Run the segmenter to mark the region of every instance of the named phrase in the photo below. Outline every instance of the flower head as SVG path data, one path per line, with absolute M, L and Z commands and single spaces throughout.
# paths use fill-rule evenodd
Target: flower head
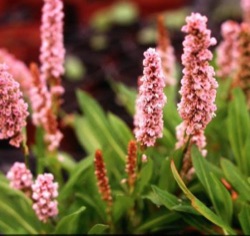
M 224 78 L 229 76 L 233 77 L 236 71 L 238 64 L 239 53 L 238 50 L 238 40 L 240 29 L 239 23 L 229 20 L 225 22 L 224 22 L 221 27 L 221 32 L 223 39 L 223 40 L 220 44 L 217 49 L 217 62 L 219 69 L 217 73 L 220 77 Z
M 139 79 L 141 80 L 141 84 L 139 88 L 139 93 L 136 102 L 136 111 L 134 119 L 135 130 L 134 131 L 137 141 L 141 142 L 142 146 L 154 146 L 156 139 L 162 137 L 163 123 L 163 108 L 167 100 L 166 96 L 165 96 L 163 91 L 165 83 L 161 65 L 161 60 L 159 55 L 154 48 L 149 48 L 144 54 L 145 58 L 143 61 L 144 70 L 143 71 L 143 76 Z
M 46 174 L 39 174 L 35 182 L 32 186 L 32 198 L 34 202 L 33 204 L 33 208 L 40 221 L 44 222 L 45 223 L 48 219 L 48 218 L 56 216 L 58 213 L 58 203 L 55 199 L 58 195 L 58 183 L 54 182 L 54 178 L 52 174 L 48 173 L 44 173 Z
M 128 176 L 128 183 L 130 187 L 133 187 L 136 180 L 136 176 L 137 156 L 137 149 L 136 142 L 133 140 L 131 140 L 128 145 L 128 154 L 126 164 L 126 169 L 125 169 Z
M 10 181 L 10 186 L 13 188 L 25 191 L 29 191 L 33 182 L 32 178 L 33 178 L 31 171 L 28 169 L 26 167 L 24 163 L 15 162 L 8 172 L 7 172 L 6 176 Z
M 10 53 L 5 49 L 4 48 L 0 48 L 0 63 L 4 63 L 8 66 L 8 70 L 11 75 L 12 73 L 13 78 L 20 84 L 20 88 L 23 93 L 25 97 L 29 98 L 30 95 L 29 92 L 32 86 L 32 76 L 27 66 L 21 61 L 16 58 L 15 57 L 15 56 Z
M 96 150 L 95 154 L 95 158 L 94 162 L 95 166 L 95 174 L 97 179 L 97 183 L 99 192 L 101 195 L 103 200 L 107 202 L 108 206 L 107 210 L 109 210 L 113 200 L 112 199 L 111 191 L 109 183 L 109 180 L 107 176 L 107 172 L 106 167 L 104 162 L 103 157 L 101 150 Z
M 238 50 L 239 54 L 238 63 L 238 69 L 234 79 L 232 87 L 240 87 L 243 91 L 246 97 L 247 101 L 247 105 L 250 110 L 250 85 L 249 87 L 250 81 L 250 69 L 249 65 L 250 55 L 250 25 L 247 23 L 243 22 L 241 25 L 239 34 L 238 43 Z
M 174 72 L 175 59 L 174 54 L 174 49 L 171 44 L 169 35 L 168 34 L 167 30 L 164 25 L 164 19 L 162 15 L 159 15 L 157 19 L 158 27 L 158 42 L 157 51 L 159 54 L 161 58 L 162 63 L 162 67 L 164 75 L 165 83 L 167 85 L 174 85 L 177 81 L 173 78 Z
M 26 119 L 29 114 L 27 110 L 28 106 L 23 99 L 23 95 L 20 89 L 19 83 L 15 81 L 11 74 L 7 72 L 8 67 L 4 64 L 0 64 L 0 97 L 1 95 L 0 104 L 0 139 L 6 139 L 10 138 L 9 143 L 14 146 L 19 147 L 23 139 L 22 129 L 26 124 Z
M 63 67 L 65 51 L 63 43 L 63 20 L 64 14 L 62 10 L 63 6 L 62 0 L 44 0 L 44 5 L 42 9 L 42 15 L 41 36 L 42 44 L 40 49 L 41 53 L 40 57 L 41 65 L 41 73 L 43 78 L 50 80 L 50 79 L 54 80 L 59 78 L 64 72 L 64 67 Z
M 250 1 L 248 0 L 241 0 L 241 7 L 243 14 L 243 19 L 246 23 L 250 23 Z
M 177 136 L 178 140 L 177 146 L 183 146 L 188 139 L 185 136 L 191 137 L 191 142 L 195 143 L 205 154 L 203 149 L 206 144 L 204 133 L 204 130 L 215 114 L 216 108 L 215 102 L 217 83 L 213 76 L 215 75 L 213 67 L 209 66 L 209 62 L 212 58 L 212 54 L 208 49 L 208 47 L 215 44 L 216 40 L 210 36 L 211 32 L 206 26 L 207 18 L 197 13 L 192 13 L 186 20 L 187 24 L 182 29 L 182 31 L 188 34 L 183 42 L 184 48 L 184 52 L 182 56 L 182 63 L 184 66 L 180 92 L 181 96 L 181 100 L 178 106 L 178 110 L 183 122 L 178 128 Z
M 32 114 L 32 120 L 34 125 L 44 127 L 45 133 L 44 140 L 48 147 L 48 151 L 52 151 L 59 147 L 61 140 L 63 136 L 58 127 L 58 123 L 55 115 L 52 110 L 52 106 L 51 95 L 48 90 L 46 83 L 40 75 L 37 65 L 35 63 L 31 63 L 31 69 L 33 80 L 32 87 L 30 91 Z

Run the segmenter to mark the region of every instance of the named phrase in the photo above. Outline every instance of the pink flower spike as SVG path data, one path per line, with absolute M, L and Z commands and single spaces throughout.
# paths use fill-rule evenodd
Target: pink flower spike
M 238 39 L 240 31 L 240 25 L 236 22 L 229 20 L 225 22 L 224 22 L 221 27 L 221 35 L 222 33 L 223 40 L 220 44 L 217 49 L 217 61 L 218 67 L 219 69 L 217 73 L 219 77 L 225 78 L 229 76 L 234 77 L 235 75 L 236 70 L 238 66 L 239 53 L 238 46 Z
M 170 38 L 167 30 L 164 24 L 164 19 L 163 15 L 159 15 L 157 18 L 158 38 L 157 52 L 159 53 L 162 63 L 162 67 L 164 75 L 165 85 L 167 86 L 174 85 L 176 84 L 176 80 L 174 77 L 175 62 L 174 49 L 172 45 L 171 44 Z
M 243 15 L 243 18 L 244 22 L 249 23 L 250 23 L 250 1 L 248 0 L 241 0 L 241 7 Z
M 52 92 L 55 92 L 57 96 L 58 93 L 63 94 L 63 88 L 57 88 L 61 86 L 60 76 L 64 73 L 64 68 L 63 63 L 64 65 L 65 50 L 63 42 L 63 19 L 64 15 L 63 10 L 63 4 L 62 0 L 44 0 L 44 5 L 42 9 L 42 15 L 41 36 L 42 44 L 40 49 L 41 73 L 42 79 L 47 80 L 50 82 L 51 87 L 56 86 L 58 87 L 54 90 L 52 88 Z
M 23 127 L 26 126 L 26 119 L 29 113 L 27 112 L 28 106 L 23 99 L 23 95 L 20 89 L 19 83 L 15 81 L 11 74 L 7 72 L 8 67 L 4 64 L 0 64 L 0 97 L 1 95 L 0 104 L 0 139 L 6 139 L 11 138 L 9 142 L 12 146 L 19 147 L 23 139 L 22 130 Z
M 7 172 L 6 176 L 10 181 L 10 185 L 11 187 L 17 189 L 25 191 L 23 192 L 30 190 L 33 182 L 32 178 L 33 178 L 31 171 L 28 169 L 26 167 L 24 163 L 15 162 L 8 172 Z
M 186 143 L 189 137 L 191 137 L 191 142 L 196 144 L 204 155 L 205 153 L 204 148 L 206 144 L 204 133 L 205 128 L 215 114 L 216 108 L 215 102 L 217 83 L 214 77 L 215 73 L 213 67 L 209 66 L 209 62 L 212 58 L 212 54 L 208 49 L 208 47 L 214 45 L 216 42 L 215 38 L 211 38 L 211 31 L 207 29 L 206 23 L 208 19 L 204 16 L 202 16 L 198 13 L 192 13 L 186 20 L 187 24 L 182 29 L 182 31 L 188 34 L 183 42 L 184 50 L 182 57 L 182 63 L 184 66 L 183 73 L 183 77 L 181 81 L 181 88 L 179 92 L 181 95 L 181 100 L 177 107 L 180 115 L 183 120 L 182 124 L 177 127 L 177 148 Z
M 134 122 L 135 128 L 134 132 L 137 140 L 139 142 L 144 146 L 154 146 L 156 139 L 162 137 L 163 123 L 163 108 L 167 100 L 163 90 L 165 85 L 163 71 L 162 73 L 161 60 L 159 55 L 154 48 L 149 48 L 144 54 L 145 58 L 143 61 L 144 70 L 143 71 L 143 75 L 140 79 L 142 83 L 139 88 L 139 92 L 138 97 L 136 101 L 136 113 L 134 117 Z
M 48 218 L 56 216 L 58 213 L 58 203 L 55 199 L 58 195 L 58 183 L 54 182 L 54 178 L 52 174 L 48 173 L 44 173 L 46 174 L 39 174 L 35 182 L 32 186 L 32 190 L 33 192 L 32 197 L 33 201 L 34 199 L 33 208 L 40 221 L 44 222 L 45 223 L 47 222 Z

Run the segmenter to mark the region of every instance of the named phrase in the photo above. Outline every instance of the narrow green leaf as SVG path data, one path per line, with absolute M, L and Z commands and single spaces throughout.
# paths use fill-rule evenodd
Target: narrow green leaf
M 229 139 L 232 149 L 234 153 L 235 159 L 241 171 L 245 174 L 249 175 L 250 173 L 250 161 L 246 159 L 246 157 L 244 154 L 245 143 L 249 135 L 250 131 L 250 120 L 248 112 L 245 98 L 243 92 L 238 88 L 237 88 L 233 90 L 233 100 L 230 102 L 229 107 L 227 125 L 228 123 L 228 133 Z
M 112 147 L 114 154 L 113 153 L 113 158 L 118 157 L 124 162 L 125 161 L 125 157 L 126 155 L 124 151 L 117 142 L 116 138 L 113 132 L 104 112 L 97 102 L 86 93 L 82 91 L 78 90 L 77 91 L 77 96 L 78 102 L 82 111 L 87 119 L 91 127 L 91 131 L 95 133 L 95 136 L 103 146 L 104 146 L 108 145 Z
M 247 177 L 245 177 L 235 165 L 230 161 L 226 159 L 221 159 L 221 163 L 222 169 L 224 173 L 227 180 L 239 194 L 242 198 L 243 199 L 248 201 L 250 198 L 250 185 L 247 181 Z
M 188 225 L 192 226 L 201 232 L 205 233 L 203 234 L 213 235 L 217 235 L 221 233 L 222 232 L 216 232 L 213 228 L 210 222 L 200 216 L 191 215 L 187 215 L 183 217 L 183 219 Z
M 136 188 L 135 192 L 138 194 L 142 192 L 145 187 L 149 182 L 152 176 L 153 172 L 153 162 L 149 157 L 147 163 L 143 164 L 143 166 L 139 175 L 139 180 L 137 181 Z
M 36 231 L 40 228 L 40 223 L 38 219 L 35 214 L 34 210 L 32 208 L 32 201 L 22 192 L 18 190 L 14 189 L 9 186 L 9 183 L 5 182 L 3 178 L 0 184 L 0 190 L 1 194 L 0 195 L 0 202 L 5 205 L 14 210 L 23 220 L 23 221 L 28 222 L 33 226 Z M 9 225 L 11 225 L 15 224 L 13 220 L 8 221 L 7 217 L 3 217 L 3 221 L 7 220 L 7 223 L 12 223 Z M 0 212 L 1 216 L 2 212 Z
M 166 189 L 168 192 L 173 193 L 177 188 L 177 184 L 172 174 L 170 165 L 171 159 L 172 158 L 167 157 L 167 158 L 161 161 L 160 173 L 159 177 L 159 181 L 158 186 L 163 189 Z M 172 159 L 174 159 L 176 165 L 178 169 L 180 168 L 182 163 L 183 152 L 181 149 L 177 149 L 179 150 L 174 151 Z
M 207 219 L 216 225 L 217 225 L 223 229 L 225 231 L 230 234 L 235 234 L 234 230 L 230 228 L 227 224 L 224 223 L 220 217 L 219 217 L 202 203 L 202 202 L 195 197 L 188 189 L 179 175 L 175 166 L 174 162 L 172 160 L 171 164 L 171 168 L 174 176 L 178 184 L 184 193 L 190 200 L 192 205 L 195 209 L 196 210 Z
M 32 234 L 36 234 L 38 233 L 29 222 L 26 221 L 20 214 L 21 213 L 17 213 L 15 209 L 12 208 L 8 205 L 2 202 L 0 205 L 0 220 L 4 221 L 4 218 L 1 218 L 3 212 L 8 215 L 11 216 L 12 220 L 13 220 L 19 223 L 27 232 L 28 233 Z
M 101 224 L 97 224 L 93 226 L 88 232 L 88 234 L 92 235 L 95 234 L 102 234 L 106 232 L 109 227 L 108 225 Z
M 86 157 L 76 165 L 74 172 L 73 170 L 72 173 L 72 174 L 69 179 L 66 183 L 62 188 L 60 192 L 59 197 L 58 196 L 59 201 L 68 197 L 68 195 L 72 194 L 72 189 L 77 182 L 78 182 L 80 177 L 84 175 L 84 173 L 93 163 L 93 157 Z
M 230 225 L 231 223 L 232 216 L 233 210 L 233 206 L 231 197 L 229 193 L 222 183 L 219 181 L 217 179 L 213 174 L 212 176 L 208 165 L 207 164 L 207 160 L 202 156 L 197 147 L 194 146 L 192 149 L 192 160 L 196 173 L 198 177 L 205 189 L 208 195 L 212 202 L 217 214 L 223 219 Z
M 110 81 L 111 86 L 112 88 L 115 92 L 118 100 L 126 109 L 130 115 L 134 115 L 135 111 L 135 102 L 137 94 L 137 91 L 133 88 L 127 86 L 122 83 L 118 83 L 114 81 Z
M 70 174 L 72 171 L 76 166 L 76 162 L 72 156 L 65 152 L 59 152 L 58 155 L 58 159 L 64 169 L 68 171 Z
M 242 207 L 241 211 L 238 216 L 240 224 L 245 235 L 249 235 L 250 233 L 250 206 L 246 204 L 244 204 L 244 207 Z
M 72 234 L 77 233 L 79 221 L 82 213 L 86 208 L 85 207 L 81 207 L 80 209 L 73 213 L 62 218 L 57 225 L 55 229 L 54 234 Z
M 147 232 L 149 229 L 151 233 L 153 230 L 154 229 L 164 225 L 171 224 L 176 221 L 181 219 L 181 216 L 178 214 L 174 212 L 168 212 L 163 215 L 158 216 L 156 217 L 152 217 L 154 218 L 149 220 L 145 222 L 144 222 L 138 227 L 134 233 L 137 234 L 138 232 L 138 234 L 146 232 Z
M 11 226 L 7 224 L 8 223 L 0 220 L 0 231 L 1 233 L 10 234 L 14 234 L 15 232 Z
M 134 138 L 132 134 L 131 131 L 124 121 L 122 120 L 117 116 L 111 113 L 108 113 L 108 119 L 113 130 L 114 134 L 121 144 L 124 150 L 125 148 L 126 150 L 129 141 Z
M 182 212 L 196 214 L 200 215 L 199 214 L 190 204 L 185 203 L 180 199 L 179 199 L 174 195 L 169 193 L 169 192 L 162 190 L 155 186 L 152 186 L 152 188 L 156 195 L 159 197 L 160 201 L 167 209 Z
M 75 115 L 74 125 L 74 129 L 78 140 L 79 142 L 82 146 L 88 153 L 88 154 L 92 154 L 95 150 L 102 147 L 102 146 L 98 139 L 94 134 L 92 128 L 89 123 L 87 119 L 78 115 Z

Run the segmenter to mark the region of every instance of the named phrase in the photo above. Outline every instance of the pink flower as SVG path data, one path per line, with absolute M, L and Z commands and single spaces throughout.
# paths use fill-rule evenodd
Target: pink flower
M 31 88 L 32 80 L 32 76 L 27 66 L 21 61 L 16 58 L 15 57 L 15 56 L 10 53 L 5 49 L 4 48 L 0 48 L 0 63 L 4 63 L 8 66 L 8 70 L 11 75 L 12 73 L 13 78 L 20 84 L 20 88 L 26 97 L 29 98 L 29 92 Z
M 174 85 L 176 82 L 175 78 L 173 77 L 174 75 L 175 62 L 174 49 L 171 44 L 169 35 L 167 30 L 164 24 L 164 20 L 163 15 L 159 15 L 157 19 L 158 29 L 158 39 L 157 52 L 159 53 L 162 63 L 162 68 L 164 75 L 165 85 Z
M 225 22 L 224 22 L 221 27 L 221 35 L 222 33 L 223 40 L 220 44 L 217 49 L 217 62 L 219 69 L 217 73 L 218 75 L 219 76 L 224 78 L 230 76 L 234 77 L 234 75 L 238 66 L 239 53 L 238 46 L 238 40 L 240 29 L 239 23 L 229 20 Z
M 144 54 L 145 58 L 143 61 L 144 70 L 143 71 L 143 75 L 140 79 L 142 83 L 139 88 L 139 93 L 136 102 L 136 113 L 134 119 L 135 131 L 134 129 L 135 136 L 138 142 L 145 146 L 154 146 L 156 139 L 162 137 L 163 123 L 163 108 L 165 104 L 167 99 L 163 91 L 165 83 L 161 65 L 161 60 L 159 54 L 153 48 L 149 48 Z
M 26 126 L 26 119 L 29 114 L 27 110 L 28 106 L 23 99 L 23 95 L 20 89 L 19 83 L 14 80 L 11 74 L 7 72 L 8 67 L 4 64 L 0 64 L 0 97 L 1 95 L 0 104 L 0 139 L 6 139 L 11 138 L 9 143 L 14 146 L 19 147 L 23 139 L 22 130 L 23 127 Z
M 248 0 L 241 0 L 241 7 L 243 14 L 243 19 L 246 23 L 250 23 L 250 1 Z
M 32 199 L 34 200 L 33 207 L 34 210 L 40 221 L 44 222 L 45 223 L 47 222 L 48 218 L 56 216 L 58 213 L 58 203 L 55 199 L 58 195 L 58 183 L 52 182 L 55 180 L 54 179 L 53 175 L 49 173 L 44 173 L 46 174 L 39 174 L 35 182 L 32 186 Z
M 238 53 L 239 51 L 238 65 L 237 72 L 235 76 L 232 84 L 232 88 L 236 87 L 240 87 L 244 93 L 246 97 L 247 103 L 248 108 L 250 108 L 250 92 L 249 79 L 250 73 L 249 69 L 250 51 L 250 24 L 248 23 L 243 22 L 241 24 L 238 41 Z
M 52 101 L 51 95 L 48 90 L 46 83 L 40 75 L 36 64 L 32 63 L 31 66 L 31 71 L 33 76 L 33 80 L 32 87 L 30 91 L 31 102 L 32 112 L 32 118 L 34 125 L 43 127 L 45 133 L 44 140 L 48 147 L 48 151 L 52 151 L 59 147 L 61 140 L 63 136 L 58 127 L 58 123 L 55 115 L 52 111 Z
M 28 169 L 26 167 L 24 163 L 15 162 L 8 172 L 6 176 L 10 181 L 10 186 L 13 188 L 26 191 L 30 189 L 33 182 L 32 178 L 33 178 L 31 171 Z
M 215 102 L 217 83 L 213 76 L 215 75 L 213 67 L 209 66 L 209 62 L 212 58 L 212 54 L 208 49 L 208 47 L 215 44 L 216 40 L 210 36 L 211 32 L 206 26 L 207 18 L 197 13 L 192 13 L 186 20 L 187 24 L 182 29 L 183 32 L 188 33 L 183 43 L 184 47 L 184 52 L 182 56 L 182 62 L 184 66 L 183 73 L 184 75 L 181 81 L 181 87 L 180 92 L 181 96 L 181 100 L 178 106 L 179 113 L 183 121 L 181 125 L 177 127 L 177 147 L 183 146 L 187 141 L 188 139 L 186 135 L 190 137 L 192 143 L 194 143 L 205 153 L 203 149 L 206 144 L 204 133 L 205 128 L 215 114 L 216 108 Z
M 63 10 L 63 4 L 61 0 L 44 0 L 44 5 L 42 11 L 42 15 L 41 36 L 42 44 L 40 49 L 41 53 L 40 57 L 41 65 L 41 75 L 44 80 L 48 80 L 50 83 L 52 89 L 54 85 L 55 86 L 59 86 L 60 89 L 51 90 L 57 93 L 62 94 L 64 91 L 60 84 L 61 84 L 60 77 L 64 72 L 64 65 L 63 67 L 64 62 L 65 50 L 63 43 L 63 19 L 64 15 Z

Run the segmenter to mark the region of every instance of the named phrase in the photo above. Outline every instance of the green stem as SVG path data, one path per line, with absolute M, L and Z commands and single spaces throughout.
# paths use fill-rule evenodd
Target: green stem
M 35 148 L 37 159 L 37 174 L 39 174 L 43 173 L 45 162 L 45 149 L 46 151 L 45 146 L 43 138 L 44 134 L 44 131 L 42 127 L 38 127 L 36 130 L 36 143 Z
M 27 143 L 27 132 L 26 128 L 23 128 L 22 133 L 23 137 L 22 146 L 24 157 L 25 164 L 28 169 L 29 169 L 29 149 Z

